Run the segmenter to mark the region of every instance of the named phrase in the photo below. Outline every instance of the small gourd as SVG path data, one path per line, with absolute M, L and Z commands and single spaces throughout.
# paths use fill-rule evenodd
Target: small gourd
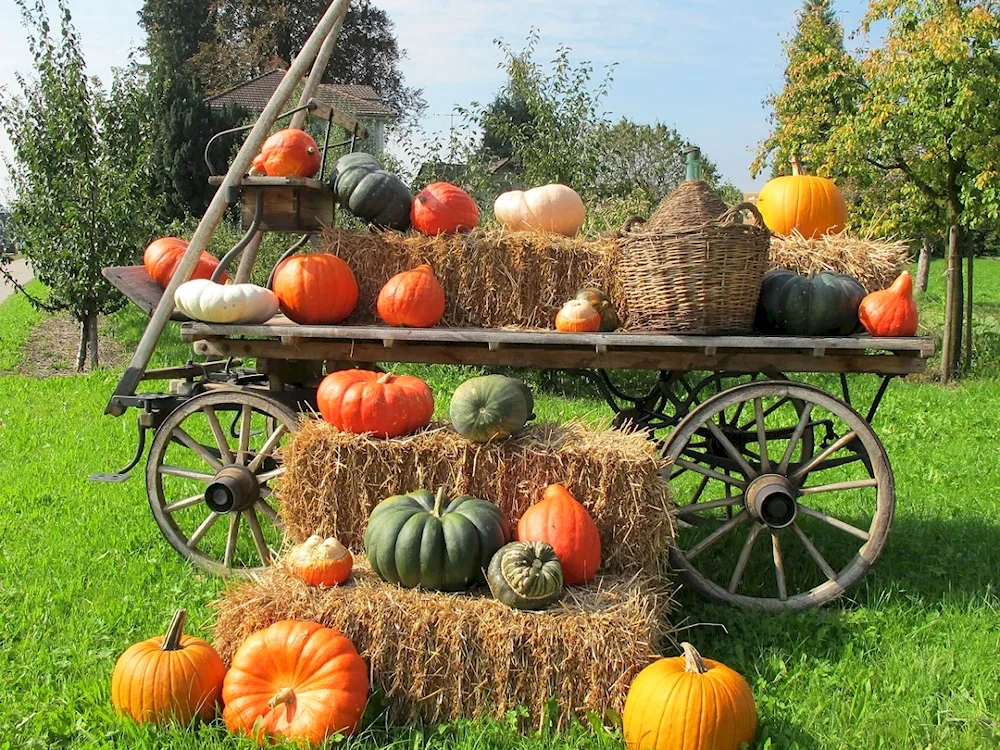
M 587 300 L 578 298 L 568 302 L 561 308 L 556 317 L 555 324 L 556 330 L 562 332 L 599 332 L 602 323 L 601 316 L 598 312 Z
M 559 599 L 563 592 L 563 574 L 562 567 L 552 547 L 544 542 L 512 542 L 499 550 L 492 558 L 487 573 L 487 580 L 494 598 L 512 608 L 523 610 L 543 610 Z
M 879 337 L 907 337 L 916 335 L 918 327 L 918 310 L 913 295 L 912 278 L 905 270 L 888 289 L 874 292 L 866 296 L 860 304 L 859 317 L 862 324 L 871 335 Z
M 350 577 L 353 567 L 353 556 L 336 538 L 324 538 L 318 535 L 313 535 L 300 545 L 292 548 L 285 559 L 293 573 L 309 585 L 326 588 L 340 585 Z

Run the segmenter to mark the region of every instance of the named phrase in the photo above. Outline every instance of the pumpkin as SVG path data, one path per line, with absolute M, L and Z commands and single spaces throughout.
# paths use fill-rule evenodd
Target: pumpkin
M 585 288 L 578 292 L 575 299 L 587 301 L 599 314 L 601 319 L 599 332 L 612 332 L 618 329 L 621 323 L 618 313 L 607 294 L 597 288 Z
M 786 236 L 796 230 L 808 239 L 839 232 L 844 228 L 847 220 L 847 208 L 843 194 L 833 181 L 825 178 L 803 174 L 797 159 L 792 159 L 793 174 L 775 178 L 765 184 L 758 195 L 757 206 L 768 229 L 779 235 Z
M 250 635 L 235 653 L 223 687 L 224 721 L 230 732 L 246 734 L 261 743 L 272 738 L 307 741 L 316 745 L 339 733 L 349 735 L 357 730 L 366 706 L 369 692 L 368 669 L 351 641 L 339 632 L 316 623 L 283 620 Z
M 265 141 L 260 153 L 253 162 L 254 170 L 260 174 L 273 177 L 312 178 L 319 172 L 322 164 L 322 158 L 315 140 L 305 131 L 294 127 L 276 132 Z
M 570 237 L 577 235 L 586 220 L 586 211 L 582 199 L 572 188 L 561 184 L 550 184 L 525 191 L 512 191 L 501 194 L 495 201 L 494 210 L 496 218 L 504 228 L 514 231 L 535 231 L 550 232 Z
M 765 332 L 799 336 L 840 336 L 852 334 L 858 328 L 858 308 L 866 292 L 857 280 L 850 276 L 831 272 L 812 273 L 808 276 L 801 276 L 792 271 L 776 269 L 766 273 L 762 280 L 758 319 L 758 325 Z
M 377 298 L 377 310 L 380 317 L 387 325 L 417 328 L 428 328 L 437 325 L 442 319 L 445 309 L 445 293 L 429 265 L 423 264 L 412 270 L 402 272 L 392 277 L 382 288 Z
M 446 182 L 437 182 L 429 185 L 415 196 L 411 211 L 411 224 L 417 231 L 430 236 L 472 230 L 479 222 L 479 209 L 473 198 L 466 192 L 454 185 Z
M 354 215 L 379 227 L 404 231 L 410 228 L 410 216 L 413 199 L 409 190 L 399 177 L 383 169 L 381 164 L 370 154 L 360 152 L 342 156 L 334 167 L 331 179 L 331 186 L 340 205 Z
M 366 370 L 343 370 L 327 375 L 320 384 L 317 393 L 318 408 L 325 421 L 342 431 L 354 433 L 371 433 L 378 437 L 389 438 L 407 434 L 427 426 L 433 416 L 434 400 L 431 390 L 424 381 L 412 376 L 398 376 L 387 373 L 377 373 Z
M 357 306 L 359 289 L 355 276 L 347 263 L 337 256 L 321 253 L 292 256 L 281 263 L 275 271 L 272 286 L 283 313 L 292 321 L 302 324 L 321 325 L 339 323 L 351 315 Z
M 487 580 L 494 598 L 512 608 L 523 610 L 544 610 L 561 597 L 563 588 L 563 572 L 562 567 L 552 547 L 545 542 L 512 542 L 499 550 L 492 558 L 487 573 Z
M 682 643 L 683 656 L 660 659 L 643 669 L 630 685 L 622 717 L 624 736 L 629 750 L 738 750 L 743 744 L 752 745 L 757 731 L 757 713 L 752 691 L 742 676 L 720 662 L 702 658 L 690 643 Z
M 279 308 L 278 298 L 270 290 L 251 284 L 222 285 L 205 279 L 196 279 L 180 285 L 173 296 L 177 310 L 193 320 L 222 324 L 259 324 L 265 322 L 275 315 Z
M 187 241 L 174 237 L 164 237 L 156 240 L 149 245 L 144 252 L 143 263 L 149 276 L 162 288 L 166 288 L 173 276 L 177 267 L 189 245 Z M 210 279 L 219 264 L 219 260 L 207 252 L 203 251 L 195 267 L 190 279 Z M 229 278 L 224 272 L 219 280 L 225 282 Z
M 393 496 L 379 503 L 371 513 L 364 537 L 365 549 L 374 572 L 385 581 L 406 587 L 446 591 L 461 591 L 484 573 L 492 558 L 510 539 L 510 529 L 502 513 L 496 505 L 471 496 L 460 496 L 447 501 L 443 487 L 436 495 L 426 490 L 418 490 L 406 495 Z
M 601 316 L 595 308 L 587 301 L 583 299 L 574 299 L 566 303 L 557 314 L 555 322 L 556 329 L 561 332 L 596 332 L 600 330 L 602 321 Z
M 461 384 L 454 393 L 449 410 L 452 423 L 458 433 L 474 443 L 485 443 L 506 438 L 521 431 L 529 419 L 533 418 L 533 399 L 528 388 L 520 381 L 501 375 L 489 375 L 470 379 Z
M 562 484 L 554 484 L 545 489 L 542 501 L 529 507 L 522 516 L 517 526 L 517 541 L 543 541 L 552 546 L 562 566 L 565 583 L 569 585 L 581 585 L 593 580 L 601 563 L 601 540 L 597 527 L 585 507 Z
M 879 337 L 906 337 L 915 335 L 918 327 L 918 309 L 913 297 L 912 278 L 905 270 L 888 289 L 874 292 L 866 296 L 860 304 L 859 313 L 860 322 L 871 335 Z
M 301 544 L 294 547 L 290 550 L 285 559 L 294 574 L 311 586 L 328 587 L 338 586 L 350 577 L 353 567 L 353 556 L 336 538 L 324 538 L 315 534 Z
M 122 654 L 114 667 L 111 690 L 112 702 L 117 714 L 129 716 L 137 722 L 163 725 L 174 722 L 182 726 L 190 725 L 195 717 L 208 721 L 214 718 L 221 697 L 226 670 L 221 658 L 209 643 L 199 638 L 183 635 L 186 612 L 182 609 L 175 613 L 165 636 L 158 636 L 133 645 Z

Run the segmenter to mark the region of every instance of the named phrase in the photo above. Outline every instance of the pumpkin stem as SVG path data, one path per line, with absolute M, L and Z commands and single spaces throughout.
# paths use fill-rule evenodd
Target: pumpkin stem
M 268 705 L 270 708 L 274 708 L 280 705 L 293 703 L 295 700 L 295 693 L 292 687 L 285 687 L 277 693 L 269 700 Z
M 389 383 L 393 376 L 392 373 L 385 373 L 379 377 L 376 382 L 382 385 Z
M 709 670 L 702 657 L 695 647 L 689 643 L 685 642 L 681 644 L 686 663 L 685 666 L 685 671 L 689 673 L 706 674 Z
M 797 156 L 793 155 L 790 160 L 792 168 L 792 174 L 795 176 L 800 176 L 804 174 L 802 166 Z
M 440 517 L 442 513 L 442 509 L 444 502 L 445 488 L 441 487 L 437 492 L 435 499 L 435 503 L 433 513 L 434 517 Z
M 181 639 L 183 635 L 183 628 L 186 621 L 186 609 L 178 609 L 174 614 L 161 645 L 161 650 L 166 651 L 172 651 L 181 650 Z

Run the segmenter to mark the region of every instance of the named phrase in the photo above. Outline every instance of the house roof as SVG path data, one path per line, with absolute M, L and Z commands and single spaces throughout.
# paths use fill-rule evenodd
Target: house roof
M 352 84 L 330 84 L 322 83 L 314 96 L 321 103 L 363 118 L 382 118 L 391 119 L 396 117 L 396 112 L 382 103 L 376 91 L 371 86 Z M 253 112 L 259 112 L 264 109 L 278 87 L 285 74 L 284 69 L 276 69 L 206 99 L 212 108 L 221 108 L 229 104 L 235 104 Z

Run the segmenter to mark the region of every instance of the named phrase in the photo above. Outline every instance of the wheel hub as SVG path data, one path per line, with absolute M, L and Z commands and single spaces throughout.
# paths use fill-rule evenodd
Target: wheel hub
M 780 529 L 791 525 L 797 517 L 798 509 L 795 490 L 787 477 L 776 474 L 765 474 L 754 479 L 747 488 L 745 494 L 746 508 L 753 518 L 771 528 Z
M 205 494 L 206 503 L 215 513 L 224 514 L 244 511 L 252 507 L 260 498 L 260 486 L 253 473 L 243 466 L 227 466 L 218 472 L 214 480 L 207 488 Z

